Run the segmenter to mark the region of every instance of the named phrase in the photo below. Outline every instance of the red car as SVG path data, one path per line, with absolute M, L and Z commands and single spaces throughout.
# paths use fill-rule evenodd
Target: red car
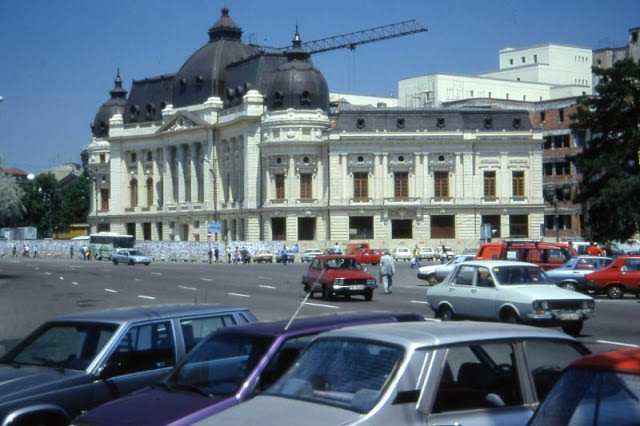
M 607 267 L 586 275 L 586 289 L 593 292 L 607 294 L 608 298 L 615 299 L 622 298 L 625 292 L 633 293 L 637 296 L 640 296 L 640 256 L 619 256 Z
M 355 256 L 341 255 L 324 255 L 319 256 L 312 260 L 302 275 L 302 284 L 306 293 L 310 293 L 311 298 L 316 291 L 322 294 L 323 299 L 327 300 L 336 295 L 342 295 L 348 298 L 353 295 L 363 295 L 366 301 L 372 301 L 373 291 L 377 286 L 376 279 L 370 274 L 365 269 Z
M 359 263 L 376 265 L 380 262 L 380 258 L 382 254 L 381 250 L 377 249 L 365 248 L 360 249 L 356 249 L 352 256 L 355 256 Z

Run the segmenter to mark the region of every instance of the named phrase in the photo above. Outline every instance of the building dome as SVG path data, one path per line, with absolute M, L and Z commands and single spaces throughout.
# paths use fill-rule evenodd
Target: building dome
M 302 49 L 300 36 L 297 27 L 292 49 L 286 52 L 287 61 L 279 66 L 273 80 L 271 88 L 267 94 L 267 105 L 269 110 L 284 110 L 289 108 L 298 109 L 321 109 L 325 111 L 329 111 L 329 91 L 328 86 L 321 72 L 316 69 L 311 62 L 309 53 Z
M 229 10 L 225 6 L 222 10 L 222 16 L 208 32 L 209 36 L 209 42 L 198 50 L 185 62 L 176 75 L 172 92 L 172 102 L 175 107 L 198 104 L 202 103 L 212 96 L 222 96 L 226 86 L 226 67 L 231 63 L 245 59 L 256 54 L 255 49 L 241 41 L 242 31 L 229 16 Z
M 125 108 L 127 91 L 122 88 L 122 81 L 118 70 L 113 89 L 109 92 L 111 96 L 109 100 L 102 104 L 95 115 L 93 123 L 90 124 L 93 136 L 99 138 L 108 136 L 109 128 L 109 119 L 115 114 L 123 114 Z

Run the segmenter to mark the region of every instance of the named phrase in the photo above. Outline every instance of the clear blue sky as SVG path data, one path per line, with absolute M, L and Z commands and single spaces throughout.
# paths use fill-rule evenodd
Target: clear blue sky
M 229 6 L 231 18 L 243 29 L 244 40 L 264 45 L 280 47 L 290 45 L 297 22 L 303 42 L 412 19 L 428 28 L 429 32 L 363 45 L 354 51 L 338 50 L 314 55 L 312 59 L 327 80 L 331 91 L 381 95 L 397 95 L 397 80 L 410 76 L 438 72 L 465 74 L 498 69 L 498 49 L 505 47 L 522 47 L 547 43 L 569 44 L 589 48 L 626 46 L 629 28 L 640 26 L 640 0 L 536 0 L 384 0 L 108 0 L 31 0 L 15 1 L 5 0 L 0 7 L 0 95 L 5 99 L 0 105 L 0 154 L 6 167 L 18 167 L 32 174 L 65 162 L 80 162 L 80 153 L 91 139 L 90 125 L 100 105 L 108 99 L 119 66 L 126 91 L 130 89 L 132 80 L 177 72 L 190 55 L 208 41 L 207 30 L 218 20 L 222 6 Z

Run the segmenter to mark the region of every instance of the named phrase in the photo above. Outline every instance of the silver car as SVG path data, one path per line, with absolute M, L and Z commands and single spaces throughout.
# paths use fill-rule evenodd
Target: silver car
M 557 331 L 519 325 L 473 322 L 423 322 L 413 323 L 357 326 L 324 333 L 316 337 L 288 371 L 263 393 L 244 403 L 196 423 L 200 425 L 259 425 L 263 426 L 306 425 L 442 425 L 509 426 L 526 424 L 539 402 L 543 400 L 564 367 L 589 351 L 571 337 Z
M 471 255 L 458 255 L 453 257 L 445 264 L 435 264 L 423 266 L 419 268 L 417 276 L 420 279 L 428 281 L 430 285 L 434 285 L 444 280 L 447 276 L 459 263 L 469 261 L 475 259 L 475 254 Z
M 151 262 L 151 257 L 144 255 L 137 249 L 125 248 L 127 249 L 118 249 L 112 254 L 111 259 L 115 266 L 119 263 L 125 263 L 129 265 L 142 264 L 148 266 Z
M 426 296 L 428 304 L 438 317 L 444 320 L 460 318 L 551 326 L 561 326 L 566 333 L 577 336 L 582 329 L 584 320 L 594 316 L 594 299 L 588 296 L 558 287 L 539 266 L 531 263 L 510 261 L 471 261 L 457 265 L 442 283 L 428 289 Z

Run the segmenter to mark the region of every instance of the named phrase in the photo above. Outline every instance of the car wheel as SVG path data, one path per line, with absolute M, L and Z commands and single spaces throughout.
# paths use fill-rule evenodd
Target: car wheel
M 134 261 L 132 260 L 130 260 L 128 264 L 130 265 L 128 266 L 133 266 L 134 265 Z
M 443 321 L 450 321 L 454 319 L 453 312 L 449 305 L 442 305 L 438 310 L 438 311 L 436 316 Z
M 364 297 L 365 301 L 371 301 L 373 296 L 373 290 L 369 290 L 365 292 Z
M 607 295 L 610 299 L 619 299 L 623 297 L 624 293 L 624 289 L 619 285 L 615 285 L 608 287 L 606 291 Z
M 518 316 L 513 310 L 509 309 L 507 311 L 503 313 L 501 317 L 503 322 L 513 324 L 520 324 L 521 322 L 520 318 Z
M 114 259 L 113 262 L 114 265 L 117 265 L 118 263 L 118 261 Z
M 577 287 L 575 283 L 573 282 L 565 282 L 561 284 L 562 289 L 563 288 L 572 291 L 577 291 Z
M 145 265 L 145 266 L 149 266 L 150 264 L 150 262 L 146 262 Z
M 322 290 L 322 298 L 325 300 L 330 300 L 331 295 L 329 290 L 327 287 L 323 285 Z
M 573 321 L 569 323 L 562 325 L 562 328 L 565 333 L 570 335 L 574 337 L 578 337 L 583 327 L 583 322 L 584 321 L 581 320 L 577 321 Z

